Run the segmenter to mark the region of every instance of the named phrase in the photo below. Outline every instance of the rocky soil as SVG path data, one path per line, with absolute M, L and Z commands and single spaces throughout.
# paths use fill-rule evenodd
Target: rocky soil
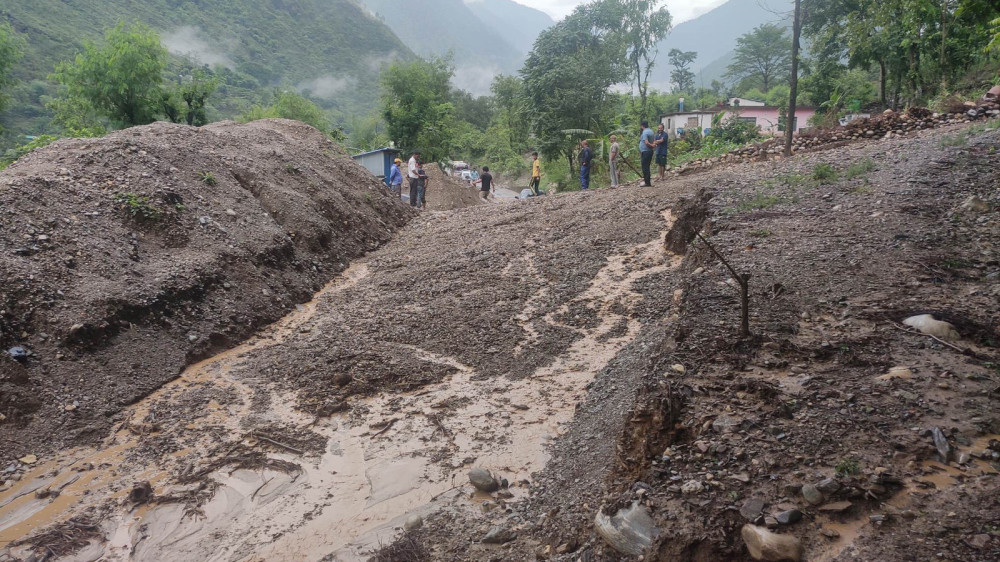
M 393 200 L 379 183 L 317 131 L 294 121 L 268 120 L 249 124 L 221 123 L 199 128 L 160 124 L 120 131 L 100 139 L 61 140 L 22 159 L 0 174 L 0 456 L 4 463 L 31 453 L 86 443 L 105 436 L 119 411 L 178 375 L 186 365 L 232 346 L 305 301 L 353 259 L 383 243 L 414 215 L 409 207 Z
M 406 537 L 440 560 L 629 560 L 640 554 L 648 560 L 995 560 L 1000 554 L 997 493 L 1000 489 L 1000 417 L 996 414 L 1000 381 L 1000 251 L 998 132 L 988 125 L 969 132 L 965 127 L 802 155 L 786 160 L 726 168 L 656 186 L 696 194 L 705 188 L 713 195 L 704 227 L 710 241 L 740 273 L 750 273 L 752 338 L 738 339 L 739 297 L 733 276 L 701 241 L 689 246 L 680 275 L 663 281 L 660 291 L 677 296 L 680 305 L 671 315 L 646 322 L 640 335 L 595 379 L 568 432 L 554 444 L 552 460 L 533 482 L 529 498 L 517 502 L 494 497 L 501 507 L 474 516 L 444 509 Z M 933 338 L 903 324 L 904 319 L 924 313 L 953 324 L 961 339 Z M 497 527 L 510 532 L 500 546 L 483 539 Z

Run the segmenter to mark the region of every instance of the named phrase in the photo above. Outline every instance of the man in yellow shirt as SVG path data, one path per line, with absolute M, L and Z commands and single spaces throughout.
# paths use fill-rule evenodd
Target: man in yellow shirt
M 529 186 L 533 191 L 536 196 L 540 194 L 539 189 L 541 172 L 538 152 L 533 152 L 532 155 L 533 160 L 532 163 L 532 174 Z

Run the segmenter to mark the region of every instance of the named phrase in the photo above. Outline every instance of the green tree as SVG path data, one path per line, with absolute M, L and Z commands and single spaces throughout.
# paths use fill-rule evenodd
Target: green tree
M 689 68 L 697 57 L 697 52 L 693 51 L 684 51 L 674 48 L 669 51 L 668 56 L 671 66 L 675 67 L 671 74 L 671 80 L 674 84 L 677 92 L 689 92 L 693 91 L 695 75 Z
M 12 69 L 22 57 L 25 45 L 25 41 L 18 35 L 14 31 L 8 23 L 5 22 L 0 25 L 0 110 L 3 110 L 9 99 L 6 90 L 13 85 L 15 81 L 11 73 Z
M 532 129 L 539 145 L 539 151 L 549 160 L 567 158 L 571 175 L 574 167 L 574 148 L 581 137 L 563 132 L 569 130 L 604 130 L 611 117 L 608 112 L 615 110 L 608 102 L 610 86 L 628 80 L 629 70 L 620 39 L 609 33 L 594 33 L 595 21 L 590 4 L 576 7 L 573 13 L 540 34 L 521 71 L 525 92 L 533 116 Z
M 307 124 L 332 137 L 336 140 L 342 140 L 342 133 L 332 128 L 330 120 L 323 110 L 310 100 L 297 92 L 291 91 L 279 91 L 273 105 L 265 107 L 257 105 L 239 117 L 240 122 L 247 122 L 261 119 L 276 118 L 291 119 Z
M 179 87 L 179 94 L 186 107 L 186 121 L 189 126 L 202 126 L 208 124 L 208 117 L 206 111 L 207 100 L 216 90 L 219 86 L 219 82 L 215 77 L 211 77 L 204 71 L 199 69 L 194 72 L 190 81 L 186 81 Z
M 494 120 L 494 126 L 499 126 L 502 134 L 506 137 L 508 146 L 517 151 L 525 150 L 529 131 L 529 108 L 525 94 L 524 81 L 519 77 L 500 74 L 495 77 L 491 87 L 495 109 Z
M 757 87 L 766 92 L 774 85 L 776 80 L 787 76 L 790 68 L 790 41 L 784 28 L 773 24 L 762 24 L 750 32 L 738 38 L 733 62 L 728 66 L 726 76 L 740 81 L 742 88 Z
M 395 62 L 382 72 L 381 87 L 382 114 L 387 124 L 389 136 L 405 149 L 422 149 L 424 156 L 435 160 L 444 157 L 451 138 L 448 123 L 454 110 L 450 94 L 450 83 L 454 70 L 450 60 L 438 58 L 427 61 Z
M 149 28 L 140 24 L 128 25 L 121 23 L 106 33 L 104 46 L 86 43 L 83 52 L 77 55 L 75 61 L 60 63 L 51 78 L 63 85 L 67 95 L 83 100 L 113 122 L 127 127 L 151 123 L 162 109 L 162 76 L 168 51 L 161 46 L 159 36 Z

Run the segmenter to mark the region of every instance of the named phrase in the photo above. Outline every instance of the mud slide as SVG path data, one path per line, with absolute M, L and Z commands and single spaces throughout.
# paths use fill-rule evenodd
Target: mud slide
M 316 343 L 318 357 L 346 353 L 340 346 L 348 331 L 369 333 L 361 319 L 343 318 L 354 302 L 376 306 L 387 299 L 386 286 L 408 297 L 409 287 L 391 280 L 394 255 L 413 255 L 412 232 L 430 228 L 425 222 L 403 230 L 400 241 L 354 264 L 309 302 L 241 346 L 190 367 L 182 376 L 131 408 L 126 419 L 101 447 L 78 449 L 38 463 L 0 496 L 0 541 L 15 558 L 46 551 L 75 560 L 319 560 L 364 560 L 375 548 L 393 541 L 407 518 L 445 508 L 473 513 L 487 497 L 471 496 L 466 474 L 472 466 L 487 468 L 510 481 L 508 500 L 524 499 L 533 476 L 548 460 L 547 444 L 565 430 L 590 381 L 639 333 L 652 280 L 669 274 L 680 262 L 663 251 L 663 237 L 671 222 L 669 211 L 660 213 L 668 194 L 653 198 L 631 195 L 624 205 L 612 195 L 554 197 L 527 210 L 517 205 L 500 212 L 459 213 L 430 221 L 442 236 L 489 220 L 495 228 L 522 221 L 541 231 L 546 214 L 571 216 L 620 208 L 635 217 L 636 230 L 593 228 L 585 221 L 570 229 L 566 255 L 556 254 L 562 235 L 507 249 L 507 257 L 484 268 L 488 275 L 526 289 L 508 326 L 497 330 L 496 342 L 509 329 L 519 344 L 484 353 L 449 352 L 438 338 L 425 338 L 425 344 L 391 338 L 385 331 L 368 345 L 406 361 L 384 360 L 399 369 L 442 374 L 434 381 L 405 390 L 388 385 L 329 417 L 304 406 L 313 403 L 270 366 L 277 360 L 287 371 L 304 368 L 292 354 Z M 474 324 L 477 305 L 456 304 L 451 312 L 451 340 Z M 569 264 L 575 265 L 572 279 L 586 281 L 571 288 L 552 275 Z M 500 234 L 473 245 L 469 259 L 507 237 Z M 496 364 L 535 366 L 495 377 Z M 434 323 L 430 307 L 403 324 Z M 451 262 L 455 277 L 481 268 Z M 439 251 L 427 258 L 437 267 L 451 259 Z M 336 322 L 354 323 L 353 329 L 331 327 Z M 354 371 L 352 385 L 365 375 Z

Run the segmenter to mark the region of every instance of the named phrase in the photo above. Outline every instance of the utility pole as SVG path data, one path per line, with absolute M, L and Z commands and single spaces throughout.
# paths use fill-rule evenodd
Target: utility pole
M 801 30 L 801 0 L 795 0 L 792 36 L 792 49 L 789 104 L 787 110 L 785 129 L 784 155 L 787 157 L 791 155 L 795 121 L 795 110 L 797 102 L 797 91 L 799 55 L 799 46 Z

